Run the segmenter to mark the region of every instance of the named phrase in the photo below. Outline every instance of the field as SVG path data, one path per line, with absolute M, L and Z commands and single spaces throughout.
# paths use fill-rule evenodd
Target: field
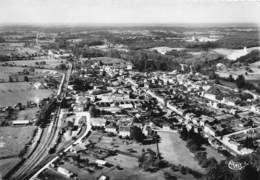
M 61 60 L 52 59 L 48 59 L 47 57 L 45 58 L 40 59 L 42 58 L 40 58 L 36 60 L 27 60 L 15 61 L 9 62 L 11 61 L 7 62 L 10 63 L 14 64 L 18 66 L 31 66 L 35 67 L 39 66 L 35 64 L 38 62 L 39 63 L 43 61 L 47 62 L 46 63 L 46 65 L 40 65 L 44 67 L 44 68 L 48 68 L 52 69 L 59 65 L 61 62 Z
M 24 47 L 24 43 L 5 43 L 6 46 L 1 46 L 0 49 L 0 55 L 8 55 L 12 53 L 14 54 L 25 55 L 35 54 L 40 52 L 39 49 L 35 48 Z
M 250 63 L 249 68 L 254 72 L 248 72 L 246 69 L 246 67 L 236 68 L 228 69 L 220 71 L 217 71 L 216 74 L 217 74 L 221 77 L 228 78 L 231 74 L 236 80 L 237 76 L 242 75 L 244 76 L 246 80 L 251 81 L 255 81 L 260 79 L 260 68 L 258 68 L 259 64 L 259 62 L 251 64 Z M 247 76 L 246 74 L 247 71 Z
M 33 132 L 36 127 L 34 126 L 27 126 L 23 127 L 0 127 L 0 141 L 2 145 L 2 147 L 0 147 L 0 157 L 15 155 L 18 155 L 21 150 L 23 149 L 25 144 L 31 139 Z
M 130 63 L 122 59 L 107 57 L 98 57 L 96 58 L 91 58 L 92 61 L 102 61 L 103 64 L 114 64 L 125 63 L 129 64 Z
M 171 163 L 178 165 L 179 164 L 186 166 L 198 171 L 203 172 L 203 169 L 199 166 L 198 162 L 194 159 L 193 155 L 186 147 L 186 142 L 181 139 L 180 138 L 178 133 L 171 133 L 165 132 L 161 132 L 157 134 L 161 137 L 161 142 L 159 145 L 160 152 L 164 158 L 165 159 Z
M 79 168 L 75 164 L 65 163 L 63 166 L 79 175 L 79 179 L 94 179 L 98 177 L 102 174 L 109 176 L 113 180 L 125 180 L 132 179 L 143 180 L 150 179 L 154 180 L 158 179 L 165 179 L 164 174 L 170 168 L 162 169 L 155 173 L 151 173 L 145 172 L 141 169 L 139 167 L 138 159 L 141 155 L 143 149 L 151 149 L 156 152 L 156 144 L 146 145 L 141 145 L 132 141 L 128 140 L 121 139 L 117 137 L 109 137 L 102 133 L 95 132 L 90 138 L 91 142 L 95 144 L 95 146 L 107 149 L 113 149 L 118 150 L 117 155 L 105 158 L 105 160 L 114 166 L 110 168 L 102 168 L 101 170 L 97 170 L 93 173 L 89 173 L 87 170 L 83 170 Z M 203 172 L 203 169 L 199 167 L 198 163 L 194 159 L 192 155 L 186 147 L 184 142 L 179 138 L 177 133 L 159 133 L 162 139 L 159 145 L 160 151 L 164 159 L 168 161 L 177 165 L 180 164 L 184 165 L 199 171 Z M 183 179 L 193 179 L 193 177 L 186 175 L 184 176 L 175 171 L 175 175 Z M 122 169 L 115 168 L 117 166 L 121 167 Z M 128 150 L 131 148 L 132 152 Z
M 25 127 L 0 127 L 0 173 L 0 177 L 6 173 L 17 163 L 21 160 L 17 157 L 22 149 L 24 148 L 25 144 L 29 142 L 36 127 L 34 126 L 27 126 Z M 5 159 L 1 159 L 1 158 L 5 157 L 9 157 L 7 156 L 13 156 L 13 157 Z
M 165 173 L 173 175 L 179 179 L 188 180 L 194 180 L 195 178 L 188 174 L 183 175 L 179 172 L 173 172 L 170 167 L 165 168 L 152 173 L 150 172 L 146 172 L 141 168 L 139 168 L 139 164 L 138 159 L 142 154 L 142 150 L 148 148 L 156 151 L 156 144 L 147 145 L 143 145 L 134 142 L 130 140 L 126 140 L 116 137 L 110 137 L 103 133 L 99 132 L 93 132 L 89 138 L 86 142 L 91 141 L 95 146 L 90 149 L 86 149 L 81 145 L 79 146 L 81 150 L 85 155 L 89 161 L 89 163 L 93 162 L 97 159 L 96 154 L 98 156 L 104 153 L 104 149 L 111 149 L 118 150 L 118 153 L 116 155 L 108 156 L 103 159 L 112 165 L 107 167 L 91 168 L 94 170 L 89 171 L 90 166 L 81 164 L 71 158 L 71 154 L 69 154 L 60 161 L 60 166 L 76 174 L 79 180 L 85 180 L 83 179 L 93 180 L 97 179 L 102 175 L 106 175 L 112 180 L 165 180 Z M 187 154 L 183 154 L 188 152 L 188 159 L 184 161 L 188 163 L 189 160 L 192 165 L 195 163 L 192 157 L 189 156 L 191 154 L 187 150 L 183 150 L 185 147 L 180 146 L 180 145 L 172 147 L 166 147 L 164 140 L 159 146 L 163 145 L 168 149 L 167 156 L 163 157 L 169 162 L 168 156 L 172 156 L 172 151 L 177 152 L 173 155 L 187 156 Z M 48 174 L 48 178 L 53 180 L 57 179 L 67 179 L 62 175 L 52 168 L 49 168 L 37 178 L 39 179 L 45 179 L 45 175 Z M 168 137 L 171 138 L 175 138 L 179 135 L 170 133 Z M 177 161 L 173 161 L 179 164 L 184 164 L 181 162 L 183 157 Z M 165 134 L 163 134 L 164 139 Z M 168 141 L 169 139 L 165 139 Z M 182 153 L 179 152 L 184 151 Z
M 159 150 L 162 155 L 163 158 L 171 163 L 178 165 L 179 164 L 189 167 L 195 170 L 197 170 L 203 172 L 203 169 L 199 166 L 198 162 L 194 159 L 193 155 L 186 147 L 186 142 L 179 138 L 179 133 L 174 133 L 160 132 L 157 134 L 161 137 L 161 141 L 159 144 Z M 155 144 L 147 145 L 141 145 L 137 143 L 133 142 L 128 143 L 128 141 L 126 140 L 122 140 L 116 137 L 108 137 L 100 134 L 100 135 L 95 134 L 91 139 L 94 142 L 99 142 L 98 146 L 107 148 L 111 148 L 128 153 L 128 149 L 131 148 L 137 152 L 131 154 L 137 156 L 141 156 L 142 152 L 142 149 L 146 149 L 149 148 L 156 152 L 156 146 Z M 130 164 L 134 164 L 132 168 L 136 167 L 136 163 L 132 163 L 126 164 L 127 162 L 131 160 L 126 157 L 122 156 L 116 157 L 118 156 L 113 156 L 115 157 L 109 157 L 108 159 L 115 162 L 123 162 L 119 164 L 128 166 Z M 116 161 L 114 160 L 117 159 Z
M 35 119 L 35 116 L 38 110 L 39 112 L 39 109 L 37 108 L 28 108 L 24 110 L 18 112 L 17 119 L 22 120 L 31 120 Z
M 221 48 L 217 48 L 212 50 L 222 55 L 229 57 L 230 55 L 238 53 L 242 51 L 244 49 L 233 49 Z M 260 47 L 250 47 L 252 48 L 247 48 L 247 53 L 249 53 L 254 50 L 260 49 Z
M 47 89 L 35 89 L 30 83 L 24 82 L 18 82 L 16 83 L 0 83 L 0 97 L 1 101 L 0 102 L 0 106 L 11 106 L 16 104 L 20 102 L 24 104 L 28 101 L 30 100 L 35 102 L 41 99 L 48 97 L 52 94 L 52 91 Z
M 4 66 L 0 66 L 0 81 L 3 80 L 3 81 L 8 82 L 9 80 L 9 75 L 14 74 L 18 72 L 22 72 L 22 71 L 27 68 L 21 67 L 16 67 Z M 49 74 L 53 74 L 57 73 L 57 72 L 53 70 L 39 69 L 35 69 L 36 74 L 34 75 L 39 76 L 43 76 Z M 52 64 L 54 68 L 57 65 Z
M 148 50 L 154 51 L 155 50 L 162 54 L 164 54 L 164 55 L 168 52 L 172 50 L 181 51 L 181 50 L 185 50 L 185 48 L 173 48 L 165 46 L 161 46 L 163 47 L 157 47 L 151 48 Z
M 17 157 L 13 157 L 15 158 L 1 159 L 0 160 L 0 178 L 3 176 L 18 163 L 20 159 Z
M 6 67 L 0 66 L 0 80 L 3 79 L 3 80 L 8 81 L 9 79 L 9 75 L 13 73 L 17 73 L 18 72 L 23 71 L 23 68 L 19 67 Z
M 156 151 L 156 146 L 155 144 L 147 145 L 141 145 L 138 143 L 133 142 L 133 141 L 121 139 L 117 137 L 109 137 L 105 135 L 102 133 L 96 133 L 92 135 L 90 139 L 92 142 L 97 143 L 98 146 L 104 148 L 116 149 L 120 151 L 129 153 L 128 149 L 130 148 L 135 150 L 136 152 L 132 154 L 136 156 L 141 156 L 142 152 L 142 149 L 146 149 L 149 148 L 153 150 L 154 151 Z
M 102 175 L 110 176 L 110 180 L 165 180 L 164 173 L 169 171 L 168 169 L 162 170 L 154 173 L 146 172 L 139 170 L 126 169 L 120 170 L 117 169 L 112 167 L 108 170 L 107 171 L 102 173 Z M 74 172 L 74 173 L 79 172 L 78 175 L 78 179 L 81 180 L 86 180 L 84 179 L 90 180 L 94 180 L 98 179 L 91 174 L 86 171 L 81 171 L 78 167 L 69 165 L 65 163 L 63 166 L 64 167 Z M 51 169 L 47 169 L 46 172 L 49 176 L 49 179 L 56 180 L 68 180 L 68 179 Z M 176 172 L 175 177 L 176 175 L 179 179 L 186 180 L 194 180 L 193 176 L 187 175 L 184 176 Z M 44 179 L 42 178 L 37 178 L 40 179 Z
M 138 167 L 138 162 L 136 158 L 131 157 L 121 154 L 119 154 L 115 156 L 111 156 L 107 158 L 106 157 L 106 161 L 107 161 L 115 165 L 118 165 L 122 167 L 123 168 L 137 169 Z

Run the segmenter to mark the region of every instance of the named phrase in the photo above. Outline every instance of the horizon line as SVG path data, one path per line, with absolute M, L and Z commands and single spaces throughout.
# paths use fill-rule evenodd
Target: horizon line
M 107 22 L 99 23 L 74 23 L 57 22 L 43 23 L 36 23 L 14 22 L 9 22 L 11 23 L 6 22 L 2 23 L 0 21 L 0 26 L 40 26 L 38 27 L 45 26 L 69 26 L 67 27 L 74 26 L 78 27 L 81 26 L 108 26 L 106 27 L 115 26 L 174 26 L 172 25 L 179 26 L 191 25 L 196 26 L 204 26 L 209 25 L 207 26 L 222 25 L 226 26 L 229 25 L 252 25 L 259 26 L 260 28 L 260 23 L 254 22 L 214 22 L 210 23 L 206 22 L 186 22 L 182 23 L 172 22 L 166 22 L 158 23 L 160 22 L 148 23 L 143 22 L 145 23 L 140 22 L 134 23 L 135 22 L 129 23 L 120 22 L 116 23 L 105 23 Z

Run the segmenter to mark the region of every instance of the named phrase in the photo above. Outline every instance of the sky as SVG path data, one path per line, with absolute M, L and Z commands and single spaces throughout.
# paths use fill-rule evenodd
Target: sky
M 122 23 L 126 24 L 131 23 L 182 23 L 255 23 L 260 24 L 260 1 L 258 0 L 253 1 L 249 0 L 245 1 L 237 0 L 0 0 L 0 24 L 13 24 L 17 23 L 21 24 L 25 23 L 26 24 L 113 24 Z

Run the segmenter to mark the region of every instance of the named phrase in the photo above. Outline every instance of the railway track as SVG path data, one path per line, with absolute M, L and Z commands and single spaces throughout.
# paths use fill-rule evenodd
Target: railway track
M 59 104 L 55 112 L 55 116 L 48 127 L 43 129 L 40 139 L 32 153 L 26 158 L 22 159 L 21 163 L 12 170 L 5 178 L 5 179 L 16 180 L 22 180 L 29 179 L 29 177 L 33 174 L 34 170 L 38 169 L 39 165 L 41 165 L 45 162 L 54 155 L 49 155 L 49 150 L 55 142 L 59 132 L 58 128 L 60 111 L 61 111 L 60 105 Z M 65 97 L 67 86 L 69 79 L 72 67 L 70 65 L 70 69 L 65 73 L 64 74 L 58 90 L 57 96 L 61 99 Z
M 71 146 L 74 142 L 72 141 L 67 143 L 61 148 L 59 148 L 61 149 L 54 154 L 50 155 L 49 155 L 42 160 L 38 165 L 33 168 L 35 169 L 31 169 L 30 173 L 28 173 L 20 180 L 24 180 L 29 179 L 35 174 L 42 168 L 56 157 L 57 157 L 57 155 L 63 152 L 64 152 L 64 150 Z M 84 129 L 77 137 L 77 138 L 82 136 L 86 130 L 86 128 L 84 128 Z
M 30 157 L 26 158 L 29 160 L 27 162 L 26 160 L 22 167 L 17 170 L 11 177 L 10 179 L 16 180 L 20 179 L 19 180 L 25 179 L 22 177 L 26 176 L 27 173 L 41 162 L 46 155 L 48 155 L 49 147 L 50 149 L 51 145 L 55 139 L 55 137 L 57 130 L 58 121 L 58 117 L 56 117 L 52 123 L 51 128 L 47 133 L 49 135 L 45 137 L 43 143 L 40 144 L 35 153 L 33 153 Z M 58 109 L 58 115 L 60 110 L 61 109 Z

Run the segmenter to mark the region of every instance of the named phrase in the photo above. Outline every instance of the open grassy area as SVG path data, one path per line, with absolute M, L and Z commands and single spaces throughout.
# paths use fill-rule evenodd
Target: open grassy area
M 186 146 L 186 142 L 184 141 L 180 138 L 178 133 L 159 132 L 158 134 L 161 138 L 161 142 L 159 144 L 160 154 L 161 152 L 162 157 L 171 163 L 176 164 L 180 164 L 191 168 L 192 169 L 202 172 L 204 172 L 204 171 L 199 165 L 197 161 L 195 160 L 193 155 Z
M 28 108 L 24 110 L 18 112 L 17 119 L 21 120 L 25 119 L 23 120 L 31 120 L 35 119 L 35 114 L 36 116 L 37 111 L 39 111 L 39 108 Z
M 8 172 L 8 171 L 14 167 L 19 161 L 20 160 L 17 156 L 16 158 L 0 159 L 0 178 L 7 174 Z
M 16 82 L 14 83 L 0 83 L 0 97 L 1 101 L 0 102 L 0 106 L 11 106 L 16 104 L 20 102 L 24 104 L 28 101 L 30 100 L 35 102 L 35 101 L 48 97 L 52 94 L 52 91 L 48 89 L 35 89 L 30 83 L 24 82 Z
M 76 174 L 79 180 L 94 180 L 102 175 L 106 175 L 112 180 L 166 180 L 165 173 L 169 174 L 179 179 L 188 180 L 195 180 L 196 178 L 189 174 L 182 174 L 178 171 L 174 171 L 169 167 L 163 168 L 155 172 L 147 172 L 140 168 L 138 160 L 142 153 L 142 149 L 146 149 L 149 148 L 155 151 L 157 147 L 153 144 L 149 145 L 142 145 L 134 142 L 130 140 L 126 140 L 115 137 L 110 137 L 105 133 L 97 132 L 93 132 L 85 143 L 86 143 L 90 140 L 94 146 L 89 145 L 89 148 L 84 148 L 85 146 L 80 145 L 81 149 L 80 152 L 84 152 L 84 156 L 87 157 L 87 164 L 82 164 L 84 160 L 80 163 L 71 157 L 77 155 L 69 152 L 67 156 L 62 158 L 58 164 L 62 167 Z M 94 167 L 90 164 L 96 161 L 98 155 L 104 154 L 104 149 L 113 149 L 118 151 L 115 155 L 111 155 L 107 157 L 104 157 L 104 160 L 108 162 L 111 166 Z M 50 179 L 67 179 L 62 175 L 57 172 L 52 167 L 40 175 L 37 179 L 44 179 L 46 176 Z M 175 147 L 168 147 L 164 146 L 168 149 L 168 156 L 173 156 L 172 155 L 172 151 L 176 151 L 176 155 L 184 156 L 191 153 L 184 149 L 184 153 L 180 153 L 183 149 L 175 150 Z M 169 137 L 165 140 L 170 141 L 173 135 L 175 139 L 179 135 L 171 133 Z M 192 160 L 192 165 L 194 165 L 194 160 L 189 156 L 187 160 L 185 165 Z M 179 158 L 178 164 L 183 164 Z M 176 148 L 185 148 L 178 145 Z M 164 159 L 169 161 L 168 157 Z M 165 141 L 161 142 L 165 144 Z M 184 145 L 184 142 L 180 144 Z M 129 149 L 132 149 L 130 153 Z
M 142 150 L 148 148 L 154 150 L 152 151 L 156 151 L 156 145 L 154 144 L 146 145 L 142 145 L 138 143 L 134 142 L 130 140 L 121 139 L 118 137 L 109 137 L 107 136 L 103 133 L 95 133 L 91 136 L 90 140 L 95 143 L 96 143 L 96 145 L 100 147 L 105 148 L 113 149 L 128 153 L 132 154 L 136 156 L 141 156 L 142 154 Z M 129 150 L 129 149 L 133 149 L 135 152 L 130 153 Z
M 43 180 L 45 175 L 47 174 L 49 178 L 49 179 L 54 180 L 68 180 L 66 177 L 61 175 L 57 172 L 51 169 L 46 169 L 46 171 L 45 169 L 41 175 L 37 177 L 37 179 L 42 180 Z
M 123 168 L 128 168 L 137 169 L 139 164 L 138 163 L 137 159 L 133 157 L 127 156 L 122 154 L 118 154 L 115 156 L 111 156 L 107 158 L 106 157 L 106 161 L 115 165 L 118 165 Z
M 35 126 L 27 126 L 25 127 L 0 127 L 0 172 L 0 177 L 3 176 L 13 167 L 20 161 L 20 158 L 18 158 L 20 151 L 24 148 L 26 143 L 27 143 L 31 140 L 33 133 L 36 128 Z M 1 158 L 8 157 L 11 156 L 15 156 L 10 158 L 5 159 L 1 159 Z
M 111 180 L 166 180 L 164 173 L 166 172 L 170 172 L 171 171 L 167 168 L 154 173 L 146 172 L 139 170 L 131 170 L 127 169 L 123 170 L 118 170 L 116 169 L 105 174 L 108 175 L 110 177 L 112 177 Z M 190 175 L 183 175 L 179 173 L 173 173 L 171 174 L 175 176 L 179 179 L 177 180 L 194 180 L 194 178 Z
M 23 149 L 25 144 L 29 142 L 31 138 L 33 133 L 36 128 L 35 126 L 31 126 L 19 127 L 20 126 L 14 127 L 9 127 L 0 127 L 0 140 L 1 144 L 0 151 L 0 157 L 2 157 L 14 155 L 18 155 L 22 149 Z
M 177 165 L 180 164 L 201 172 L 204 172 L 203 168 L 200 167 L 198 163 L 194 158 L 194 156 L 189 150 L 186 146 L 186 142 L 181 139 L 180 138 L 178 133 L 159 132 L 158 134 L 161 138 L 161 142 L 159 144 L 159 150 L 163 158 L 169 162 Z M 135 156 L 141 156 L 142 150 L 147 148 L 151 149 L 156 152 L 156 144 L 146 145 L 141 145 L 137 143 L 130 141 L 124 140 L 117 137 L 108 137 L 101 133 L 100 134 L 96 133 L 96 134 L 92 135 L 91 140 L 94 142 L 98 142 L 96 145 L 100 147 L 109 148 L 115 149 L 124 152 L 129 153 L 129 147 L 130 148 L 137 152 L 130 153 Z M 107 159 L 113 162 L 117 162 L 122 165 L 129 166 L 129 164 L 135 164 L 131 168 L 136 167 L 136 163 L 132 162 L 133 163 L 125 164 L 131 161 L 123 156 L 112 156 Z M 137 163 L 137 158 L 136 161 Z

